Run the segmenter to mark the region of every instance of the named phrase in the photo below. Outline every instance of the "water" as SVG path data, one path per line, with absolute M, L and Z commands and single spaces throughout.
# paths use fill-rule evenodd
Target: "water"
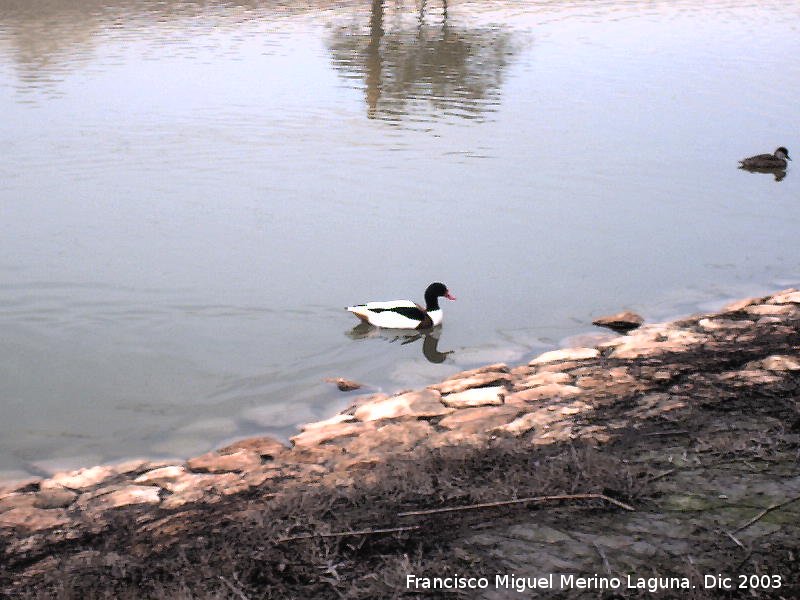
M 518 361 L 589 330 L 592 317 L 629 307 L 654 320 L 711 307 L 728 298 L 800 283 L 800 178 L 793 163 L 782 181 L 736 169 L 737 159 L 783 145 L 800 154 L 796 105 L 800 78 L 800 2 L 503 1 L 469 2 L 196 2 L 112 0 L 0 0 L 0 477 L 138 456 L 188 456 L 254 432 L 289 436 L 299 423 L 332 415 L 350 399 L 322 379 L 342 375 L 386 392 L 424 385 L 458 370 L 495 360 Z M 445 324 L 433 337 L 401 338 L 388 334 L 351 332 L 355 320 L 341 308 L 362 301 L 407 298 L 419 301 L 428 282 L 442 279 L 460 299 L 445 305 Z

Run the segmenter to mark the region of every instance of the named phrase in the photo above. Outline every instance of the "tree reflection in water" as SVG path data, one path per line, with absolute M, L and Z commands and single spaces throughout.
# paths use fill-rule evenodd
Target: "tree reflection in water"
M 510 33 L 497 27 L 469 28 L 452 26 L 449 22 L 447 0 L 442 0 L 440 10 L 430 12 L 426 0 L 420 3 L 416 27 L 408 27 L 402 20 L 402 14 L 392 12 L 398 24 L 390 24 L 385 0 L 373 0 L 367 29 L 357 24 L 336 28 L 329 43 L 334 67 L 346 76 L 356 76 L 364 81 L 368 117 L 397 122 L 408 116 L 435 118 L 440 115 L 477 119 L 494 110 L 498 103 L 502 75 L 514 52 Z

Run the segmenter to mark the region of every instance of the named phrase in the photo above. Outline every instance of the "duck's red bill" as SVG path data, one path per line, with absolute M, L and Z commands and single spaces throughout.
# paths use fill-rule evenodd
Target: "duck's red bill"
M 445 293 L 445 297 L 450 300 L 455 301 L 456 299 L 455 295 L 454 297 L 449 291 Z

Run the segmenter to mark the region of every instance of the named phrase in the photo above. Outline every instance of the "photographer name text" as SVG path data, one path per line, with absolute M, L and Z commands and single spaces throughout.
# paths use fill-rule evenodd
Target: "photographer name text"
M 461 590 L 490 588 L 512 590 L 522 593 L 532 590 L 559 590 L 570 589 L 593 590 L 645 590 L 653 593 L 665 590 L 702 588 L 723 590 L 744 589 L 763 590 L 780 588 L 783 582 L 780 575 L 746 575 L 706 574 L 698 581 L 693 581 L 687 577 L 642 577 L 628 574 L 620 577 L 609 577 L 597 575 L 586 576 L 553 573 L 541 576 L 521 576 L 512 574 L 497 574 L 493 577 L 462 575 L 456 574 L 439 577 L 418 576 L 412 573 L 406 576 L 406 589 L 423 590 Z

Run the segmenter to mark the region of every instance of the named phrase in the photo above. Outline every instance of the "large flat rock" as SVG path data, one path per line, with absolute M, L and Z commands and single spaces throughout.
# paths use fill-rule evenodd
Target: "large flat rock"
M 466 433 L 486 432 L 512 420 L 521 412 L 517 406 L 488 406 L 462 409 L 443 418 L 438 424 L 442 428 L 457 430 Z
M 410 392 L 396 396 L 363 404 L 356 409 L 355 417 L 361 421 L 373 421 L 398 418 L 418 418 L 442 416 L 450 413 L 455 409 L 445 406 L 441 401 L 441 395 L 437 390 L 426 389 L 420 391 Z

